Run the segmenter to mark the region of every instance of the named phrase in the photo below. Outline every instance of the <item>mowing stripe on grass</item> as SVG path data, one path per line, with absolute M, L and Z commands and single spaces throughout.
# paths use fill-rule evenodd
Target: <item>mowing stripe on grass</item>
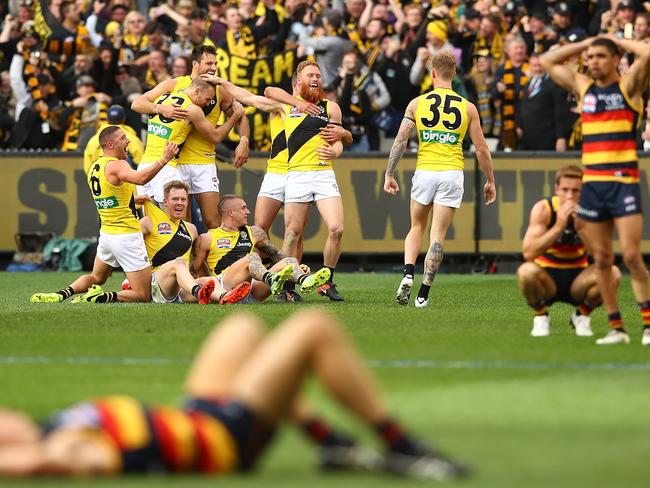
M 449 369 L 504 370 L 615 370 L 650 371 L 650 363 L 561 363 L 506 361 L 485 361 L 469 360 L 457 361 L 435 360 L 371 360 L 367 363 L 374 368 L 399 369 Z M 161 357 L 123 357 L 31 356 L 0 356 L 0 364 L 31 365 L 65 364 L 76 365 L 106 365 L 139 366 L 189 365 L 191 361 L 187 358 Z

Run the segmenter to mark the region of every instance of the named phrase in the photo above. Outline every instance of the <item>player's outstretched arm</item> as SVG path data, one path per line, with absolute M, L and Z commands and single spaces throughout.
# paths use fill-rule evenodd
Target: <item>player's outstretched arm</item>
M 580 94 L 583 88 L 590 81 L 588 77 L 582 74 L 578 73 L 570 67 L 564 64 L 568 59 L 580 53 L 589 47 L 593 39 L 589 38 L 579 43 L 568 44 L 557 49 L 552 50 L 545 53 L 541 56 L 540 60 L 545 70 L 556 83 L 563 88 L 574 93 Z
M 166 164 L 175 157 L 178 152 L 178 147 L 174 142 L 166 141 L 165 147 L 161 159 L 141 171 L 134 171 L 127 162 L 123 160 L 112 161 L 107 165 L 106 176 L 112 184 L 111 179 L 117 179 L 121 182 L 125 182 L 139 185 L 143 185 L 151 181 Z
M 234 99 L 247 106 L 251 106 L 268 113 L 275 112 L 280 112 L 283 108 L 283 104 L 279 102 L 262 96 L 256 95 L 245 89 L 237 86 L 229 81 L 214 75 L 201 75 L 201 77 L 210 83 L 220 86 L 231 95 Z
M 238 169 L 248 161 L 249 152 L 250 125 L 247 117 L 241 116 L 237 125 L 237 132 L 240 137 L 240 141 L 235 150 L 233 166 Z M 221 100 L 220 104 L 223 111 L 227 117 L 233 116 L 234 105 L 235 100 L 231 94 L 226 90 L 220 90 Z
M 244 110 L 239 102 L 234 101 L 232 114 L 222 126 L 215 127 L 207 120 L 201 108 L 196 105 L 190 105 L 188 108 L 188 119 L 199 132 L 203 136 L 213 144 L 219 144 L 228 134 L 244 115 Z
M 630 97 L 636 97 L 644 93 L 648 85 L 648 81 L 650 77 L 650 44 L 644 42 L 622 39 L 613 35 L 608 37 L 621 49 L 630 52 L 635 56 L 635 60 L 626 74 L 622 76 L 621 80 L 626 91 Z
M 481 127 L 479 114 L 474 104 L 468 102 L 469 130 L 470 136 L 475 147 L 476 154 L 479 165 L 484 173 L 487 180 L 484 186 L 484 201 L 487 206 L 496 200 L 496 189 L 491 155 Z
M 170 93 L 174 90 L 176 83 L 176 79 L 170 79 L 162 82 L 152 89 L 136 98 L 131 105 L 131 109 L 139 113 L 146 114 L 160 114 L 168 118 L 172 118 L 177 120 L 181 120 L 187 118 L 187 111 L 175 105 L 163 105 L 154 103 L 157 98 L 166 93 Z
M 265 88 L 264 95 L 266 97 L 286 105 L 296 106 L 301 112 L 310 114 L 311 115 L 320 115 L 322 111 L 321 107 L 305 100 L 299 99 L 288 93 L 284 90 L 278 87 L 269 86 Z
M 394 177 L 394 173 L 397 165 L 403 156 L 408 146 L 408 142 L 415 127 L 415 112 L 417 107 L 418 97 L 410 102 L 405 111 L 404 117 L 400 125 L 398 132 L 391 149 L 385 175 L 384 192 L 394 195 L 399 191 L 399 186 Z
M 287 257 L 270 241 L 267 233 L 260 227 L 253 225 L 251 228 L 255 249 L 270 258 L 272 263 L 276 263 Z

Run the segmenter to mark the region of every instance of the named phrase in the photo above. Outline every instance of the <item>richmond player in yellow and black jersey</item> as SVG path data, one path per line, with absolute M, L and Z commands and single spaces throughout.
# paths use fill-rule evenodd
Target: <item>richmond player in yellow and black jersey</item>
M 533 328 L 530 334 L 535 337 L 550 335 L 550 318 L 548 314 L 548 307 L 557 301 L 573 304 L 577 306 L 569 321 L 578 336 L 591 336 L 590 317 L 591 311 L 602 303 L 595 266 L 589 265 L 586 248 L 575 227 L 575 218 L 581 191 L 583 172 L 579 167 L 571 165 L 562 168 L 556 173 L 554 196 L 537 201 L 531 210 L 528 227 L 523 242 L 523 254 L 526 261 L 517 271 L 518 285 L 528 304 L 534 311 Z M 612 270 L 617 286 L 620 281 L 620 271 L 613 265 Z
M 442 261 L 444 240 L 448 229 L 452 222 L 455 211 L 461 204 L 464 187 L 463 171 L 464 163 L 462 145 L 465 134 L 468 130 L 474 144 L 478 161 L 487 178 L 484 188 L 485 205 L 496 200 L 496 193 L 491 156 L 481 128 L 477 110 L 474 105 L 452 91 L 451 82 L 457 70 L 454 55 L 443 51 L 430 58 L 428 65 L 433 82 L 434 90 L 411 101 L 407 108 L 397 136 L 391 149 L 385 177 L 384 190 L 393 195 L 399 191 L 399 186 L 394 176 L 397 165 L 406 150 L 412 131 L 416 128 L 419 142 L 417 161 L 411 192 L 411 228 L 405 240 L 404 275 L 396 294 L 396 301 L 402 305 L 408 304 L 413 283 L 414 268 L 423 234 L 428 225 L 429 214 L 432 210 L 430 245 L 425 260 L 424 278 L 415 303 L 415 307 L 427 307 L 430 287 Z
M 271 294 L 276 295 L 281 292 L 285 283 L 290 280 L 301 285 L 301 291 L 308 293 L 328 280 L 331 272 L 325 267 L 310 276 L 308 268 L 300 265 L 295 258 L 285 257 L 270 241 L 265 231 L 257 226 L 249 226 L 247 222 L 250 212 L 243 198 L 235 195 L 226 195 L 221 198 L 219 211 L 222 218 L 222 224 L 218 228 L 212 229 L 199 237 L 192 264 L 193 269 L 216 277 L 219 283 L 227 290 L 231 289 L 235 284 L 244 281 L 252 282 L 251 295 L 247 301 L 251 303 L 264 301 Z M 267 271 L 257 251 L 269 257 L 273 264 Z
M 151 296 L 150 289 L 151 269 L 145 246 L 135 212 L 135 205 L 145 200 L 134 196 L 135 186 L 147 183 L 175 156 L 178 150 L 177 145 L 167 140 L 159 160 L 143 171 L 134 171 L 126 161 L 126 150 L 129 140 L 123 130 L 116 126 L 109 126 L 102 130 L 99 136 L 99 141 L 104 155 L 91 164 L 87 175 L 89 188 L 102 223 L 101 225 L 97 251 L 92 273 L 81 277 L 64 289 L 54 293 L 36 293 L 31 298 L 31 302 L 60 302 L 76 293 L 88 292 L 74 300 L 98 302 L 133 301 L 149 301 Z M 119 292 L 104 293 L 99 285 L 104 284 L 114 269 L 121 266 L 131 284 L 132 289 Z
M 190 185 L 190 194 L 197 199 L 204 224 L 209 228 L 218 227 L 219 217 L 217 210 L 219 199 L 218 179 L 216 169 L 215 146 L 220 140 L 216 142 L 195 130 L 190 132 L 188 140 L 179 156 L 179 174 L 175 177 Z M 167 80 L 162 82 L 153 89 L 135 99 L 131 109 L 144 114 L 155 114 L 156 106 L 154 102 L 162 94 L 180 90 L 199 77 L 214 83 L 214 75 L 216 71 L 216 50 L 214 46 L 200 45 L 192 50 L 192 71 L 190 75 Z M 233 103 L 233 98 L 226 90 L 213 85 L 210 102 L 204 108 L 205 116 L 213 127 L 217 125 L 222 112 L 231 119 L 235 114 L 234 109 L 238 105 Z M 250 130 L 247 118 L 242 116 L 238 121 L 237 130 L 241 140 L 236 149 L 234 166 L 238 168 L 248 161 L 248 149 Z M 177 107 L 160 107 L 161 113 L 166 117 L 174 119 L 184 119 L 188 112 Z
M 196 78 L 183 86 L 182 90 L 162 94 L 154 100 L 154 113 L 149 115 L 147 144 L 139 168 L 146 169 L 152 161 L 156 160 L 166 141 L 170 140 L 178 144 L 181 149 L 179 156 L 183 153 L 183 148 L 190 143 L 188 139 L 195 129 L 213 147 L 223 139 L 243 115 L 243 108 L 237 103 L 233 109 L 233 115 L 221 126 L 217 127 L 205 116 L 204 109 L 209 106 L 213 100 L 214 86 L 200 78 Z M 162 202 L 162 189 L 165 183 L 169 181 L 182 179 L 177 167 L 178 160 L 176 160 L 150 182 L 148 187 L 143 188 L 140 192 L 152 195 L 157 202 Z M 162 114 L 167 107 L 174 107 L 187 113 L 187 117 L 182 119 L 175 119 Z
M 145 217 L 140 220 L 140 225 L 153 272 L 151 282 L 152 300 L 157 303 L 191 303 L 197 301 L 201 304 L 216 303 L 235 303 L 246 297 L 250 289 L 250 284 L 246 282 L 239 284 L 227 292 L 211 278 L 199 278 L 195 280 L 189 270 L 191 252 L 198 236 L 196 226 L 182 219 L 189 202 L 188 187 L 181 181 L 177 180 L 166 183 L 164 188 L 163 211 L 151 202 L 145 202 Z

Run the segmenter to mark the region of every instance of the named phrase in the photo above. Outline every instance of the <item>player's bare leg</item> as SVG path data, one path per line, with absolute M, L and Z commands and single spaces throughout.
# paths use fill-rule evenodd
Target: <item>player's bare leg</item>
M 439 205 L 434 203 L 432 210 L 432 217 L 430 233 L 430 245 L 425 258 L 424 265 L 424 272 L 423 281 L 415 301 L 415 307 L 422 308 L 428 306 L 428 299 L 429 291 L 435 277 L 439 270 L 443 257 L 443 247 L 447 232 L 453 220 L 456 208 Z
M 256 199 L 255 214 L 255 225 L 261 227 L 269 236 L 271 226 L 279 211 L 283 204 L 283 202 L 267 197 L 261 196 Z
M 206 229 L 211 229 L 219 227 L 221 220 L 220 216 L 218 212 L 218 207 L 220 199 L 220 194 L 217 192 L 205 192 L 192 195 L 196 200 L 201 212 L 203 223 Z
M 285 233 L 282 251 L 286 256 L 297 257 L 298 253 L 299 242 L 303 235 L 304 231 L 304 227 L 310 208 L 310 202 L 291 202 L 285 204 L 284 212 L 285 226 Z
M 323 255 L 323 263 L 330 271 L 331 275 L 328 283 L 319 288 L 318 293 L 327 297 L 332 301 L 343 301 L 343 297 L 339 294 L 334 281 L 334 277 L 335 269 L 341 253 L 341 243 L 344 227 L 344 211 L 341 197 L 336 196 L 316 201 L 316 206 L 328 230 L 328 234 L 324 248 Z
M 593 336 L 591 328 L 590 315 L 593 310 L 602 304 L 602 300 L 598 283 L 598 274 L 595 265 L 590 265 L 581 272 L 572 283 L 570 292 L 574 302 L 579 304 L 571 316 L 570 323 L 574 328 L 577 336 Z M 620 271 L 616 266 L 612 266 L 612 273 L 616 290 L 620 283 L 621 275 Z
M 422 238 L 429 221 L 429 213 L 432 205 L 423 205 L 414 200 L 410 200 L 410 210 L 411 226 L 404 242 L 404 273 L 396 294 L 396 300 L 399 305 L 407 305 L 410 299 L 415 272 L 415 266 L 420 250 Z
M 640 247 L 643 225 L 643 218 L 642 214 L 636 214 L 614 219 L 619 238 L 623 260 L 630 273 L 632 287 L 635 298 L 640 309 L 643 329 L 642 345 L 650 345 L 650 283 L 648 270 L 642 257 Z

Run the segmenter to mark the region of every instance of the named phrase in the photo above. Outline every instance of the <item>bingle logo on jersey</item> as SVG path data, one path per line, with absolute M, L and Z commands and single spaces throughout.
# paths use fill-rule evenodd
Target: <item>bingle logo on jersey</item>
M 110 209 L 118 206 L 118 202 L 116 198 L 117 197 L 111 196 L 110 197 L 94 199 L 95 203 L 97 209 Z
M 459 142 L 459 135 L 457 134 L 442 131 L 428 130 L 420 130 L 420 140 L 423 142 L 436 142 L 441 144 L 454 145 Z
M 596 110 L 597 105 L 597 101 L 596 97 L 592 94 L 587 94 L 584 98 L 582 104 L 582 111 L 586 113 L 594 113 Z
M 216 243 L 216 247 L 219 249 L 225 249 L 230 248 L 231 240 L 232 239 L 226 238 L 220 238 L 222 239 L 218 239 Z
M 169 139 L 172 131 L 169 128 L 157 123 L 148 123 L 148 133 L 154 135 L 158 136 L 165 139 Z
M 163 222 L 158 224 L 157 228 L 159 236 L 160 235 L 168 235 L 172 233 L 172 228 L 170 223 L 166 222 Z

